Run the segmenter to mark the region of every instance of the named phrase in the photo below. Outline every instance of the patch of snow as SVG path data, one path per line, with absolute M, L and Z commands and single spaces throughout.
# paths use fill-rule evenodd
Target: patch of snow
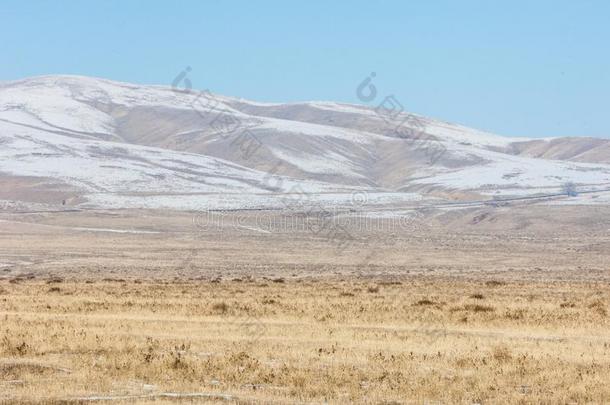
M 442 139 L 449 140 L 464 144 L 471 144 L 479 146 L 484 146 L 505 147 L 514 142 L 524 142 L 532 139 L 526 138 L 506 137 L 493 134 L 458 125 L 430 119 L 422 117 L 418 117 L 422 122 L 426 123 L 425 132 L 431 135 L 436 136 Z
M 544 193 L 551 189 L 558 189 L 566 182 L 573 182 L 580 185 L 593 186 L 601 186 L 610 182 L 610 165 L 578 163 L 524 157 L 505 154 L 471 146 L 455 144 L 450 146 L 450 152 L 453 157 L 472 158 L 482 159 L 483 163 L 471 166 L 454 169 L 444 169 L 434 168 L 434 170 L 421 171 L 416 174 L 417 179 L 412 183 L 423 184 L 434 184 L 454 189 L 479 191 L 489 193 L 504 189 L 516 190 L 521 189 L 523 194 L 532 193 Z
M 234 192 L 267 193 L 267 174 L 226 161 L 207 156 L 121 143 L 77 139 L 7 123 L 0 122 L 0 135 L 4 140 L 0 153 L 0 172 L 23 176 L 51 177 L 75 186 L 89 193 L 140 193 L 144 194 L 167 193 L 221 193 Z M 287 191 L 299 184 L 311 192 L 320 192 L 338 190 L 336 185 L 314 181 L 304 182 L 284 177 L 277 176 L 272 179 L 273 184 Z
M 257 126 L 257 130 L 264 129 L 268 129 L 282 132 L 295 133 L 319 137 L 329 137 L 348 141 L 366 145 L 370 145 L 376 139 L 385 139 L 381 135 L 353 130 L 323 125 L 306 123 L 304 122 L 270 118 L 265 118 L 261 126 Z
M 350 177 L 354 177 L 365 178 L 356 172 L 353 162 L 349 159 L 339 154 L 332 151 L 327 151 L 321 155 L 305 154 L 304 152 L 291 154 L 276 147 L 270 147 L 271 152 L 278 158 L 283 160 L 305 172 L 316 174 L 338 174 Z

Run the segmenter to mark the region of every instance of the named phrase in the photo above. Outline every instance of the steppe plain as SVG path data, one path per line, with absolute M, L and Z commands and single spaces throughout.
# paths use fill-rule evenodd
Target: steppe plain
M 176 402 L 211 403 L 373 403 L 377 404 L 522 403 L 610 403 L 610 334 L 608 308 L 610 301 L 610 219 L 608 207 L 524 205 L 415 212 L 412 220 L 396 222 L 391 215 L 375 213 L 331 213 L 351 220 L 330 220 L 327 212 L 290 213 L 255 211 L 198 213 L 194 212 L 107 210 L 40 212 L 5 211 L 0 214 L 0 403 Z

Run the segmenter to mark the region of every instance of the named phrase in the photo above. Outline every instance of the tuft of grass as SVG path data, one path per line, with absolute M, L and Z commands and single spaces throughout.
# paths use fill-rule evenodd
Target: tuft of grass
M 486 281 L 485 285 L 489 287 L 497 287 L 506 285 L 506 282 L 502 281 L 494 280 L 488 280 L 490 281 Z
M 276 304 L 280 303 L 279 302 L 272 298 L 265 298 L 262 300 L 262 304 L 269 305 Z
M 379 281 L 379 285 L 385 286 L 402 285 L 402 282 L 398 281 L 381 281 L 380 283 Z
M 25 342 L 20 340 L 16 341 L 11 340 L 8 336 L 4 336 L 0 343 L 0 352 L 3 352 L 11 356 L 24 356 L 29 353 L 31 349 L 30 345 Z
M 422 299 L 413 304 L 416 306 L 423 306 L 436 305 L 437 303 L 428 299 Z
M 464 310 L 474 312 L 491 312 L 495 311 L 495 308 L 491 306 L 486 305 L 474 304 L 465 304 L 463 308 Z
M 521 320 L 525 318 L 525 311 L 522 309 L 514 309 L 512 310 L 507 310 L 504 315 L 505 319 L 516 320 Z
M 492 358 L 499 362 L 506 362 L 511 360 L 513 356 L 512 355 L 511 351 L 507 346 L 503 345 L 498 345 L 492 348 Z
M 212 310 L 216 312 L 216 313 L 220 313 L 223 314 L 227 312 L 229 308 L 229 306 L 227 303 L 223 302 L 219 302 L 212 305 Z
M 598 299 L 588 305 L 588 308 L 593 310 L 603 317 L 607 316 L 607 309 L 605 303 L 601 300 Z

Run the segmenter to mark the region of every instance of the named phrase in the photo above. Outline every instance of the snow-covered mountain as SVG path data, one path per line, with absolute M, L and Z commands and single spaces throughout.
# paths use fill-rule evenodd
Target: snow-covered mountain
M 45 76 L 0 84 L 0 181 L 14 185 L 0 192 L 0 199 L 9 199 L 18 182 L 32 189 L 53 190 L 45 202 L 53 202 L 64 194 L 71 205 L 103 207 L 159 207 L 194 209 L 213 206 L 248 207 L 280 206 L 287 195 L 306 195 L 312 201 L 334 204 L 350 203 L 356 193 L 366 192 L 372 203 L 410 202 L 432 198 L 485 199 L 494 196 L 523 196 L 558 192 L 564 183 L 573 182 L 582 190 L 610 189 L 610 141 L 590 138 L 561 138 L 538 140 L 507 138 L 391 109 L 323 102 L 284 104 L 259 103 L 197 91 L 184 91 L 162 86 L 143 86 L 77 76 Z

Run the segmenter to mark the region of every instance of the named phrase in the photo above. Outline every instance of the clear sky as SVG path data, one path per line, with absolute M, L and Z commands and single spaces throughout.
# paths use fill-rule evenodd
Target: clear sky
M 381 96 L 393 95 L 410 111 L 506 135 L 523 136 L 610 136 L 610 0 L 580 0 L 482 1 L 468 0 L 368 1 L 286 1 L 138 1 L 132 0 L 74 1 L 3 0 L 0 4 L 0 81 L 46 74 L 81 74 L 137 83 L 170 84 L 179 72 L 190 65 L 193 87 L 260 101 L 328 100 L 359 103 L 355 88 L 372 72 L 377 73 L 373 82 Z

